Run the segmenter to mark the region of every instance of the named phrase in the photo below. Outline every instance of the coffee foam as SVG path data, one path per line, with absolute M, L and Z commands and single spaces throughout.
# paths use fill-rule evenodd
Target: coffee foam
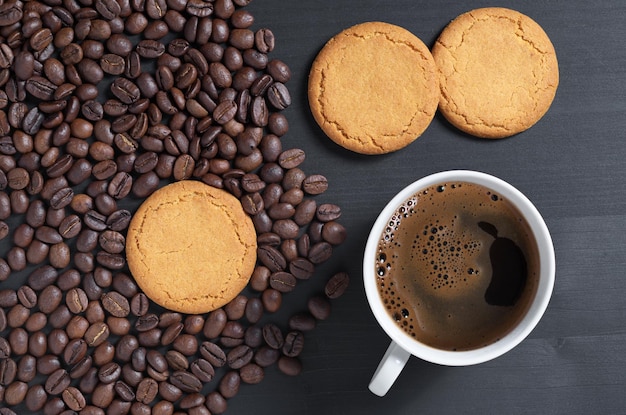
M 484 295 L 491 281 L 492 267 L 489 250 L 496 237 L 477 225 L 481 221 L 486 220 L 497 223 L 498 236 L 523 241 L 524 250 L 528 253 L 530 234 L 520 235 L 520 218 L 512 206 L 498 195 L 482 187 L 467 183 L 455 183 L 431 187 L 412 196 L 399 207 L 391 218 L 381 237 L 375 266 L 380 294 L 389 313 L 402 329 L 410 335 L 421 340 L 425 338 L 437 346 L 454 349 L 473 348 L 491 340 L 484 326 L 492 319 L 499 319 L 498 315 L 510 312 L 499 307 L 478 306 L 485 301 Z M 448 339 L 441 344 L 440 340 L 431 338 L 444 328 L 448 333 Z M 467 331 L 475 331 L 485 340 L 469 338 L 469 344 L 465 340 Z M 478 316 L 480 322 L 472 321 L 474 315 Z M 507 217 L 516 219 L 507 221 Z

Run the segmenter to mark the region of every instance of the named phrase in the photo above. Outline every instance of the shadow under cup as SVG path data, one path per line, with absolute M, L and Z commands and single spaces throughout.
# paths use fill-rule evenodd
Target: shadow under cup
M 379 324 L 392 340 L 391 344 L 373 377 L 370 386 L 370 390 L 380 396 L 384 395 L 393 383 L 411 355 L 433 363 L 451 366 L 463 366 L 477 364 L 491 360 L 509 351 L 523 340 L 536 326 L 546 309 L 553 289 L 555 270 L 554 248 L 547 226 L 535 206 L 521 192 L 505 181 L 484 173 L 464 170 L 452 170 L 433 174 L 420 179 L 403 189 L 385 206 L 373 226 L 367 241 L 363 263 L 364 285 L 369 305 Z M 506 199 L 524 217 L 536 246 L 538 276 L 536 280 L 536 288 L 525 313 L 512 328 L 498 340 L 489 344 L 468 350 L 456 351 L 433 347 L 419 341 L 410 335 L 398 325 L 383 302 L 378 286 L 377 261 L 380 240 L 394 213 L 411 197 L 424 189 L 445 183 L 473 183 L 488 189 Z

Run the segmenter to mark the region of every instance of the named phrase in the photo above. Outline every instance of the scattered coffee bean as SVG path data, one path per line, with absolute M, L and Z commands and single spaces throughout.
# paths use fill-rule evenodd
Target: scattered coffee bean
M 95 0 L 88 5 L 6 2 L 0 5 L 0 25 L 7 29 L 6 42 L 0 45 L 0 191 L 0 240 L 11 238 L 6 256 L 0 260 L 0 281 L 24 277 L 20 287 L 0 291 L 0 406 L 25 405 L 30 412 L 139 413 L 174 413 L 175 404 L 191 413 L 224 413 L 227 400 L 236 395 L 241 382 L 255 384 L 264 378 L 264 368 L 280 360 L 279 370 L 293 375 L 300 371 L 299 361 L 282 359 L 297 356 L 302 348 L 301 334 L 329 312 L 323 302 L 309 303 L 310 312 L 290 318 L 286 337 L 275 324 L 254 325 L 281 307 L 282 295 L 295 289 L 298 281 L 312 277 L 316 265 L 330 258 L 332 247 L 345 241 L 345 229 L 338 223 L 340 208 L 330 204 L 317 205 L 311 196 L 324 192 L 329 185 L 322 175 L 307 176 L 300 168 L 306 157 L 301 149 L 282 149 L 281 137 L 289 131 L 286 117 L 278 112 L 292 104 L 286 84 L 292 75 L 286 64 L 267 55 L 276 47 L 271 29 L 250 30 L 254 17 L 243 8 L 250 1 L 152 0 L 124 3 L 115 0 Z M 124 254 L 126 231 L 137 203 L 168 181 L 194 179 L 225 189 L 240 199 L 258 231 L 258 264 L 250 281 L 251 295 L 240 295 L 224 307 L 203 317 L 156 311 L 128 274 Z M 335 298 L 344 293 L 348 278 L 333 276 L 325 287 L 326 298 Z M 206 395 L 200 393 L 205 383 L 216 382 L 216 390 Z M 100 85 L 108 85 L 109 98 L 99 96 Z M 216 368 L 227 366 L 229 370 L 217 381 Z M 162 41 L 168 32 L 175 38 Z

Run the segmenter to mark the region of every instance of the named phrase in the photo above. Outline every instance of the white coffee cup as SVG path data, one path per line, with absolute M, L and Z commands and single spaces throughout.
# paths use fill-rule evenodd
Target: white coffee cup
M 493 176 L 480 172 L 464 170 L 452 170 L 433 174 L 417 180 L 399 192 L 384 208 L 375 222 L 368 238 L 364 255 L 363 270 L 365 291 L 371 309 L 379 324 L 392 340 L 369 384 L 369 389 L 378 396 L 384 396 L 396 380 L 411 355 L 433 363 L 450 366 L 465 366 L 486 362 L 502 355 L 516 346 L 533 330 L 546 310 L 553 290 L 555 275 L 555 254 L 550 233 L 542 217 L 530 200 L 510 184 Z M 539 256 L 539 276 L 537 290 L 528 310 L 521 320 L 511 331 L 496 342 L 480 348 L 464 351 L 454 351 L 438 349 L 420 342 L 403 331 L 394 321 L 383 304 L 377 285 L 377 276 L 375 272 L 375 264 L 379 240 L 392 215 L 404 202 L 419 191 L 428 187 L 448 182 L 468 182 L 481 185 L 501 195 L 517 208 L 526 220 L 534 236 Z

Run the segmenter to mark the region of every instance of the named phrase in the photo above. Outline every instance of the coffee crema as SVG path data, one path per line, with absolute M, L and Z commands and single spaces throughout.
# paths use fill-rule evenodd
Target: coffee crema
M 539 273 L 538 250 L 530 227 L 515 207 L 502 196 L 483 186 L 467 182 L 450 182 L 431 186 L 414 194 L 398 207 L 383 232 L 378 245 L 375 269 L 378 289 L 387 311 L 400 328 L 417 340 L 432 347 L 445 350 L 471 350 L 496 342 L 513 329 L 529 308 L 537 288 Z

